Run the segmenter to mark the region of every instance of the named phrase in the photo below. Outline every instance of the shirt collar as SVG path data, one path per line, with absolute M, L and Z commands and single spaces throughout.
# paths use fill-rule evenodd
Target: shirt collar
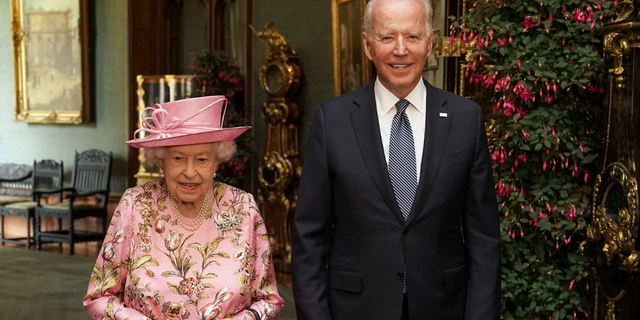
M 374 87 L 375 98 L 378 103 L 377 107 L 379 114 L 384 115 L 388 113 L 395 105 L 399 99 L 385 87 L 381 83 L 377 76 Z M 418 83 L 405 99 L 409 101 L 420 113 L 425 114 L 426 112 L 426 87 L 423 80 Z

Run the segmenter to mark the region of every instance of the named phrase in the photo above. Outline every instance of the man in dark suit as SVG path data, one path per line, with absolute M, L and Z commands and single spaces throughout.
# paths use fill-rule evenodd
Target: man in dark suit
M 477 104 L 455 95 L 435 88 L 422 79 L 421 73 L 432 48 L 431 5 L 428 0 L 371 0 L 365 10 L 363 41 L 366 54 L 376 65 L 377 79 L 364 88 L 327 101 L 319 107 L 310 137 L 301 180 L 294 226 L 293 249 L 293 284 L 298 320 L 380 319 L 489 320 L 497 319 L 500 299 L 500 265 L 499 220 L 482 110 Z

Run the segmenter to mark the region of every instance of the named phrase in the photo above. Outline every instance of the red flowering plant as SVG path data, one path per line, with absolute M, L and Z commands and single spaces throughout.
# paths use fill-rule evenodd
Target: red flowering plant
M 484 0 L 473 2 L 468 13 L 452 24 L 451 36 L 460 36 L 469 47 L 468 66 L 465 76 L 478 88 L 473 99 L 482 105 L 488 118 L 487 129 L 493 164 L 496 192 L 501 211 L 502 269 L 502 319 L 583 319 L 588 317 L 587 293 L 590 268 L 587 259 L 579 252 L 579 242 L 584 238 L 585 218 L 589 214 L 588 201 L 598 145 L 596 132 L 602 104 L 603 58 L 598 51 L 599 40 L 593 31 L 612 19 L 614 2 L 594 0 Z
M 249 125 L 242 111 L 237 108 L 242 98 L 240 93 L 243 89 L 243 78 L 235 61 L 231 60 L 222 52 L 217 51 L 205 50 L 193 57 L 191 67 L 195 72 L 195 91 L 202 96 L 215 95 L 224 95 L 230 101 L 226 110 L 224 122 L 224 127 L 232 127 Z M 216 181 L 222 182 L 239 187 L 243 187 L 243 177 L 249 170 L 250 163 L 253 158 L 253 142 L 250 135 L 246 133 L 235 139 L 237 147 L 235 155 L 227 162 L 219 164 L 216 174 Z

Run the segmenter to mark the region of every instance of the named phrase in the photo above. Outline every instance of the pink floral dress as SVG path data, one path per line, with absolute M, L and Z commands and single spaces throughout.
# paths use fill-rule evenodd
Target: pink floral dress
M 252 195 L 222 183 L 214 184 L 214 196 L 212 200 L 212 211 L 197 230 L 190 232 L 177 223 L 175 215 L 167 205 L 167 191 L 165 181 L 159 180 L 129 189 L 124 194 L 115 212 L 91 276 L 87 294 L 84 300 L 84 305 L 92 319 L 132 319 L 176 320 L 191 319 L 275 319 L 284 303 L 277 291 L 267 232 Z

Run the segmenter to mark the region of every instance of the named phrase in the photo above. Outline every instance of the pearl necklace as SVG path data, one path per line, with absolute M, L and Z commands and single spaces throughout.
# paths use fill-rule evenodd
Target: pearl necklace
M 173 197 L 169 194 L 169 201 L 173 211 L 179 224 L 185 229 L 189 231 L 194 231 L 198 229 L 204 220 L 206 214 L 209 209 L 210 211 L 210 192 L 207 192 L 204 199 L 201 207 L 199 213 L 195 219 L 191 219 L 186 217 L 182 215 Z

